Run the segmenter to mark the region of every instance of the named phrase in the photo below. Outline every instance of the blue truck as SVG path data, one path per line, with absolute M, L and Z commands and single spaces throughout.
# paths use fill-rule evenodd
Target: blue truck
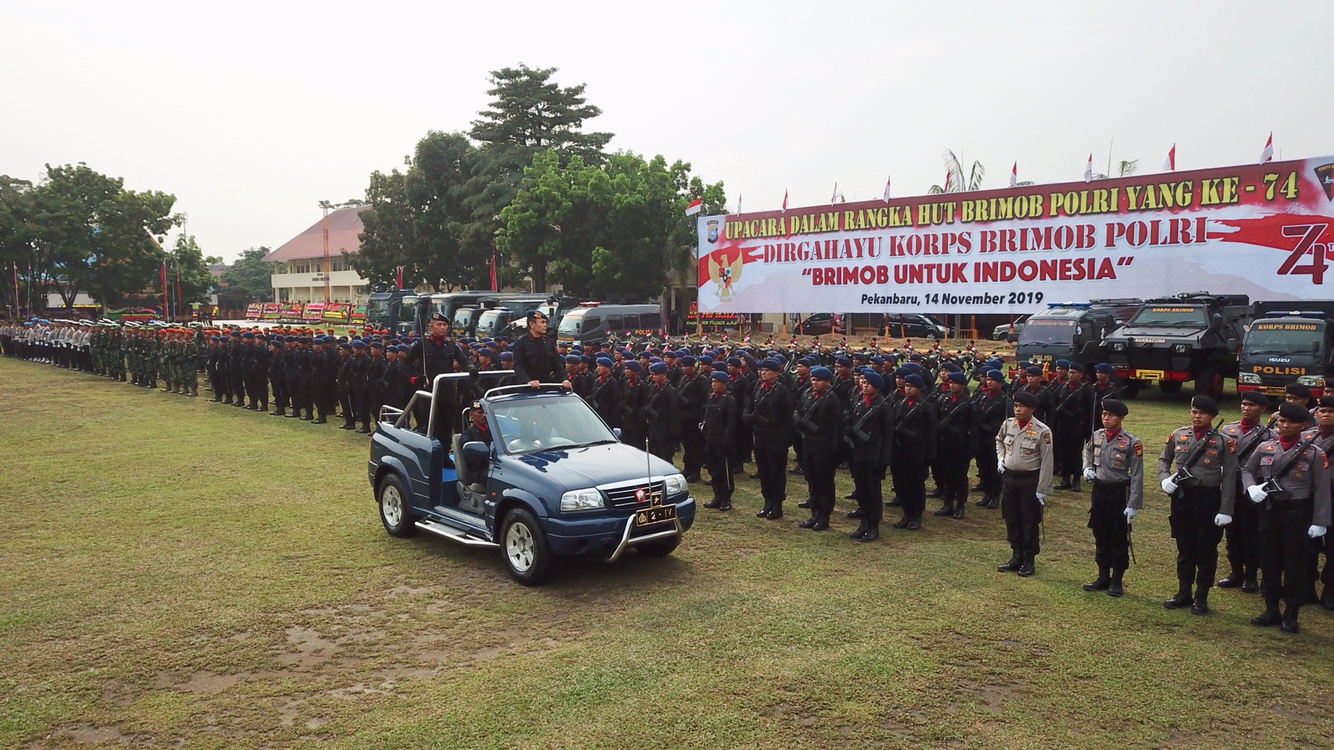
M 511 578 L 524 585 L 539 585 L 550 578 L 557 557 L 599 558 L 614 562 L 630 548 L 651 556 L 669 556 L 693 523 L 697 507 L 684 476 L 670 463 L 622 442 L 590 405 L 559 384 L 502 386 L 489 389 L 483 398 L 466 404 L 459 425 L 468 426 L 473 408 L 481 410 L 492 439 L 465 442 L 462 434 L 455 434 L 447 447 L 438 437 L 433 413 L 424 430 L 408 428 L 415 410 L 428 412 L 450 380 L 470 377 L 464 373 L 437 375 L 428 391 L 418 390 L 404 410 L 385 407 L 371 442 L 368 475 L 386 532 L 402 538 L 424 531 L 467 546 L 499 549 Z M 483 377 L 508 374 L 483 372 Z

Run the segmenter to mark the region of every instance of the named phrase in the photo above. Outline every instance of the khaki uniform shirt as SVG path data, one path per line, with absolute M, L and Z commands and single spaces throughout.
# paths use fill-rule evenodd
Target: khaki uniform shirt
M 1237 485 L 1236 478 L 1238 469 L 1235 454 L 1235 444 L 1220 432 L 1213 434 L 1206 432 L 1208 443 L 1203 452 L 1189 469 L 1199 487 L 1221 487 L 1220 514 L 1233 515 Z M 1174 431 L 1169 437 L 1159 458 L 1157 475 L 1159 482 L 1174 475 L 1186 462 L 1197 443 L 1194 427 L 1188 425 Z
M 1084 449 L 1083 468 L 1094 468 L 1097 482 L 1129 482 L 1127 508 L 1142 509 L 1143 487 L 1143 445 L 1140 439 L 1121 429 L 1116 436 L 1108 441 L 1105 429 L 1098 429 Z
M 1325 453 L 1313 443 L 1302 450 L 1302 454 L 1277 482 L 1279 486 L 1289 499 L 1298 500 L 1310 498 L 1314 504 L 1311 525 L 1331 526 L 1331 502 L 1328 459 Z M 1251 455 L 1242 471 L 1243 483 L 1248 486 L 1264 484 L 1283 466 L 1302 443 L 1295 445 L 1287 451 L 1283 450 L 1280 440 L 1276 438 L 1263 443 Z
M 1049 427 L 1036 419 L 1031 419 L 1026 426 L 1020 427 L 1017 418 L 1009 417 L 1002 425 L 995 438 L 995 448 L 998 459 L 1004 462 L 1006 471 L 1040 471 L 1039 480 L 1036 493 L 1046 496 L 1052 493 L 1053 460 L 1052 433 Z

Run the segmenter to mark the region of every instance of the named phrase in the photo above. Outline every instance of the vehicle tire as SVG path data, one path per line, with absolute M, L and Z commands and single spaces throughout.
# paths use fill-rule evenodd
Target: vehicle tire
M 391 536 L 403 538 L 414 535 L 417 531 L 408 499 L 410 495 L 403 481 L 397 473 L 390 472 L 380 482 L 377 493 L 381 519 L 385 529 Z
M 500 538 L 501 552 L 508 572 L 512 579 L 521 584 L 528 586 L 540 585 L 549 579 L 553 568 L 554 556 L 537 519 L 526 509 L 516 508 L 506 515 L 502 524 Z
M 1163 393 L 1168 394 L 1174 394 L 1179 393 L 1182 389 L 1183 385 L 1183 381 L 1160 381 L 1160 388 Z
M 925 338 L 929 340 L 939 340 L 941 337 L 939 333 L 935 331 L 931 331 L 926 334 Z
M 1137 396 L 1142 387 L 1142 383 L 1139 381 L 1130 381 L 1125 384 L 1122 389 L 1121 396 L 1123 400 L 1134 400 Z
M 1207 366 L 1199 372 L 1195 381 L 1195 393 L 1208 395 L 1216 400 L 1221 397 L 1225 380 L 1215 367 Z
M 653 557 L 664 557 L 670 555 L 679 545 L 682 537 L 679 534 L 675 536 L 643 543 L 635 547 L 640 553 Z

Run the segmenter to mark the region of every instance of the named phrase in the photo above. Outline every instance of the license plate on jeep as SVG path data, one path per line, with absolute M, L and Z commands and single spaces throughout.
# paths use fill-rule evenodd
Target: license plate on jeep
M 637 526 L 646 526 L 674 520 L 676 517 L 676 505 L 660 505 L 636 511 L 635 521 Z

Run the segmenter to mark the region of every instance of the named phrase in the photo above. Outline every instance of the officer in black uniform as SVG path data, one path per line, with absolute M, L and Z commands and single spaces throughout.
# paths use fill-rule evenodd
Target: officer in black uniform
M 778 380 L 783 366 L 777 359 L 768 358 L 758 364 L 759 383 L 755 388 L 742 420 L 753 435 L 753 450 L 764 506 L 756 516 L 773 520 L 781 519 L 783 514 L 782 506 L 786 498 L 786 462 L 794 428 L 794 401 L 790 390 Z
M 431 391 L 436 376 L 455 372 L 455 364 L 460 372 L 470 373 L 472 383 L 477 381 L 477 370 L 475 365 L 450 337 L 450 323 L 448 318 L 439 312 L 431 315 L 429 336 L 414 342 L 407 355 L 406 366 L 414 377 L 421 376 L 420 386 L 422 390 Z M 448 446 L 455 430 L 455 420 L 460 411 L 459 389 L 455 381 L 447 381 L 442 384 L 439 398 L 433 400 L 430 409 L 437 427 L 435 436 Z M 418 425 L 424 430 L 429 421 L 424 408 L 417 416 Z M 363 415 L 363 426 L 367 416 Z
M 928 464 L 935 460 L 937 444 L 936 430 L 938 422 L 933 404 L 924 393 L 925 380 L 915 372 L 904 375 L 905 394 L 894 407 L 894 428 L 891 470 L 895 490 L 902 505 L 904 516 L 893 526 L 912 531 L 920 530 L 926 499 L 925 483 Z
M 833 375 L 826 367 L 818 366 L 810 369 L 810 387 L 803 395 L 795 415 L 798 431 L 802 434 L 804 473 L 810 493 L 812 517 L 798 525 L 818 532 L 828 528 L 835 501 L 835 475 L 843 434 L 843 405 L 830 388 Z
M 695 358 L 690 355 L 684 355 L 679 358 L 681 373 L 676 385 L 679 403 L 680 434 L 683 448 L 683 470 L 688 482 L 697 482 L 701 481 L 700 472 L 704 462 L 703 449 L 703 437 L 699 425 L 702 420 L 705 402 L 709 397 L 711 390 L 709 379 L 698 373 Z
M 968 469 L 972 456 L 973 434 L 976 418 L 976 404 L 967 391 L 967 375 L 961 372 L 951 372 L 947 375 L 948 389 L 936 398 L 936 409 L 939 419 L 937 430 L 937 451 L 938 483 L 943 504 L 941 509 L 935 512 L 936 516 L 951 516 L 956 519 L 964 519 L 968 490 Z
M 868 368 L 862 372 L 862 390 L 853 402 L 847 422 L 846 441 L 849 446 L 848 456 L 859 508 L 853 515 L 861 520 L 858 529 L 850 534 L 852 539 L 868 542 L 878 539 L 883 510 L 882 482 L 886 469 L 891 464 L 894 441 L 894 408 L 879 393 L 884 387 L 884 378 Z
M 711 394 L 704 406 L 703 417 L 704 463 L 710 474 L 710 483 L 715 497 L 703 507 L 727 511 L 731 509 L 731 499 L 734 488 L 733 473 L 730 466 L 736 441 L 736 433 L 741 419 L 734 398 L 727 392 L 730 378 L 726 372 L 716 371 L 710 374 Z
M 673 459 L 679 439 L 679 399 L 677 393 L 668 380 L 668 366 L 661 361 L 650 366 L 651 382 L 647 384 L 643 412 L 649 452 L 669 462 Z
M 541 383 L 563 382 L 566 388 L 571 388 L 572 384 L 564 376 L 564 360 L 556 350 L 555 342 L 547 336 L 548 318 L 544 313 L 534 309 L 527 312 L 527 334 L 513 345 L 514 367 L 517 382 L 526 383 L 535 388 Z

